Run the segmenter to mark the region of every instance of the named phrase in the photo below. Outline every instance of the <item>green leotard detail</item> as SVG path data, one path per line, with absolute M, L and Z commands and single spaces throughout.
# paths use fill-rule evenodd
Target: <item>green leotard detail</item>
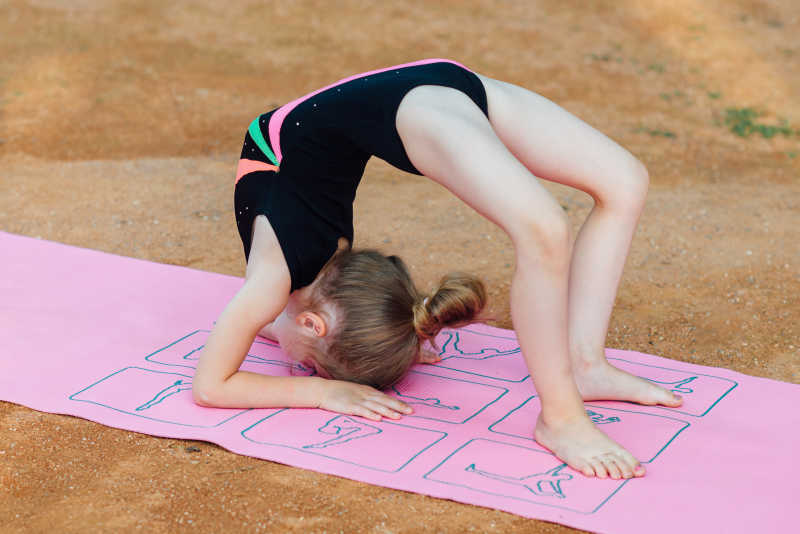
M 261 151 L 274 165 L 279 166 L 279 164 L 273 152 L 267 144 L 259 126 L 260 117 L 258 117 L 249 125 L 248 131 L 251 137 Z

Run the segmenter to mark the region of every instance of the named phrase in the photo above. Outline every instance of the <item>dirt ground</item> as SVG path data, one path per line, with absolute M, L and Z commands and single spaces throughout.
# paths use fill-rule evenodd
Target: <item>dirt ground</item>
M 800 182 L 800 4 L 794 0 L 508 1 L 487 0 L 375 2 L 357 0 L 254 2 L 186 1 L 0 0 L 0 230 L 136 257 L 241 276 L 245 265 L 232 214 L 233 175 L 245 128 L 256 114 L 350 74 L 427 57 L 453 58 L 486 75 L 523 85 L 548 97 L 612 137 L 648 165 L 652 186 L 621 284 L 606 345 L 800 384 Z M 565 532 L 573 529 L 492 510 L 374 486 L 237 455 L 209 443 L 162 439 L 106 427 L 77 418 L 42 413 L 0 402 L 0 529 L 4 532 L 173 531 L 370 532 Z M 509 328 L 508 291 L 514 258 L 506 236 L 440 187 L 375 160 L 370 163 L 356 202 L 356 246 L 374 246 L 406 257 L 420 286 L 430 286 L 448 269 L 480 273 L 490 287 L 495 324 Z M 724 120 L 728 108 L 759 110 L 758 124 L 790 126 L 791 134 L 738 136 Z M 593 203 L 585 193 L 549 185 L 577 229 Z

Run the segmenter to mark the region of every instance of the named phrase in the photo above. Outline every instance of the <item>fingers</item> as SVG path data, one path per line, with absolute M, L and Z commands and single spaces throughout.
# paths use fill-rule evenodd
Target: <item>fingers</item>
M 403 415 L 378 402 L 370 400 L 366 400 L 363 404 L 366 408 L 384 417 L 392 419 L 399 419 Z
M 425 350 L 421 350 L 418 358 L 418 362 L 424 364 L 432 364 L 441 361 L 441 355 L 438 354 L 431 351 Z
M 401 414 L 409 414 L 413 412 L 412 408 L 407 404 L 394 397 L 380 393 L 380 396 L 376 399 L 372 399 L 382 403 L 387 406 L 391 409 Z
M 350 415 L 354 415 L 366 418 L 375 421 L 380 421 L 382 418 L 381 414 L 376 412 L 372 410 L 368 407 L 363 405 L 357 405 L 350 411 Z
M 373 420 L 379 420 L 383 417 L 394 419 L 400 419 L 402 415 L 412 413 L 411 407 L 398 399 L 382 393 L 370 387 L 366 386 L 364 392 L 364 396 L 357 401 L 358 407 L 358 412 L 354 411 L 354 415 L 360 415 Z
M 402 415 L 412 413 L 411 407 L 395 398 L 381 393 L 369 397 L 365 400 L 364 404 L 372 410 L 392 419 L 399 419 Z
M 383 417 L 394 419 L 399 419 L 407 411 L 401 407 L 394 409 L 383 402 L 373 399 L 362 399 L 353 409 L 351 414 L 361 416 L 373 420 L 379 421 Z
M 394 397 L 385 394 L 369 386 L 339 381 L 329 381 L 328 386 L 328 392 L 321 401 L 319 407 L 340 413 L 359 416 L 372 420 L 379 421 L 384 417 L 392 419 L 398 419 L 403 415 L 412 413 L 412 408 L 407 404 Z

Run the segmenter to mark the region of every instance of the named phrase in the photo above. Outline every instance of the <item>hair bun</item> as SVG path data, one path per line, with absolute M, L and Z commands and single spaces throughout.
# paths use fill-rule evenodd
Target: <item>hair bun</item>
M 420 338 L 424 340 L 433 340 L 443 327 L 458 327 L 474 322 L 486 305 L 487 297 L 485 286 L 481 280 L 472 275 L 464 273 L 449 273 L 442 278 L 437 289 L 429 296 L 419 296 L 413 306 L 413 320 L 414 328 Z

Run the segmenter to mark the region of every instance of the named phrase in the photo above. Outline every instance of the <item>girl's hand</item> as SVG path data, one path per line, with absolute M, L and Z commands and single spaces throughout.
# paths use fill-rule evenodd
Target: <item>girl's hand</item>
M 338 380 L 324 380 L 324 384 L 319 407 L 331 411 L 349 415 L 355 415 L 378 421 L 383 417 L 398 419 L 403 415 L 412 413 L 412 409 L 406 404 L 369 386 Z
M 417 362 L 423 364 L 434 364 L 440 362 L 442 359 L 440 355 L 431 351 L 426 350 L 422 349 L 419 354 Z

